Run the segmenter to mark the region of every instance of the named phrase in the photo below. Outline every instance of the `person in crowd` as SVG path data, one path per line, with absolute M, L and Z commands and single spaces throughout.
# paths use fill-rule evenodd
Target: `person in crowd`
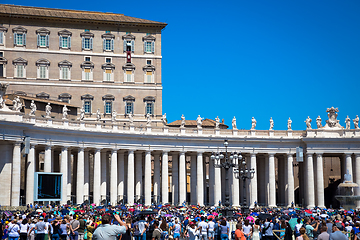
M 78 230 L 80 226 L 80 222 L 76 219 L 72 219 L 69 224 L 70 234 L 69 233 L 70 240 L 78 240 L 78 234 L 79 236 Z
M 9 240 L 18 240 L 20 236 L 20 228 L 18 224 L 17 219 L 13 219 L 8 225 L 8 236 Z
M 152 240 L 160 240 L 161 238 L 161 230 L 159 228 L 159 223 L 156 219 L 153 223 L 154 229 L 152 233 Z
M 61 231 L 60 227 L 61 225 L 61 216 L 60 218 L 56 218 L 52 223 L 51 226 L 52 224 L 53 233 L 51 237 L 52 237 L 52 240 L 59 240 L 60 238 L 60 234 L 59 234 Z
M 239 221 L 236 225 L 235 236 L 235 240 L 245 240 L 247 239 L 243 231 L 242 232 L 243 227 L 241 223 Z
M 60 225 L 59 227 L 60 231 L 59 232 L 61 240 L 66 240 L 67 238 L 68 224 L 67 224 L 65 219 L 63 220 L 62 220 Z
M 244 224 L 242 227 L 242 232 L 243 232 L 246 239 L 247 240 L 251 240 L 252 236 L 253 228 L 250 224 L 249 221 L 249 219 L 245 219 Z
M 44 240 L 45 238 L 45 234 L 47 230 L 47 227 L 44 221 L 44 219 L 42 215 L 40 218 L 39 216 L 39 220 L 35 225 L 36 240 Z
M 253 229 L 252 240 L 260 240 L 260 232 L 261 228 L 260 223 L 260 219 L 256 219 L 254 225 L 253 224 Z
M 214 240 L 215 232 L 215 223 L 213 219 L 209 221 L 208 224 L 208 240 Z
M 223 218 L 221 221 L 220 225 L 221 229 L 221 240 L 228 240 L 229 238 L 229 231 L 230 229 L 225 219 Z
M 300 236 L 297 237 L 296 240 L 309 240 L 308 236 L 306 234 L 306 229 L 303 227 L 301 227 L 299 231 L 300 232 Z
M 203 216 L 201 216 L 201 220 L 198 224 L 198 227 L 201 227 L 200 234 L 200 236 L 199 240 L 207 240 L 208 232 L 208 225 L 205 221 L 205 217 Z
M 29 229 L 28 219 L 26 218 L 22 220 L 19 226 L 20 226 L 20 240 L 27 240 L 27 237 Z
M 332 232 L 334 233 L 331 233 L 329 239 L 332 240 L 348 240 L 347 236 L 343 233 L 341 232 L 343 229 L 343 227 L 340 222 L 333 224 L 332 228 Z
M 271 219 L 272 218 L 268 217 L 265 222 L 263 228 L 264 228 L 263 231 L 263 239 L 266 240 L 273 240 L 274 236 L 273 238 L 273 231 L 272 233 L 274 225 L 271 221 Z
M 320 240 L 329 240 L 330 235 L 329 235 L 327 231 L 327 227 L 326 225 L 322 225 L 321 230 L 321 232 L 317 239 Z
M 305 225 L 306 233 L 310 240 L 313 240 L 314 238 L 314 231 L 315 233 L 318 229 L 319 225 L 319 220 L 316 220 L 314 224 L 311 225 L 310 220 L 310 218 L 305 218 Z
M 121 234 L 125 234 L 128 227 L 126 223 L 122 221 L 119 215 L 117 214 L 114 215 L 115 220 L 120 224 L 118 225 L 112 225 L 111 222 L 111 216 L 108 214 L 106 214 L 102 216 L 102 224 L 96 228 L 96 229 L 92 237 L 93 240 L 116 240 L 118 235 Z

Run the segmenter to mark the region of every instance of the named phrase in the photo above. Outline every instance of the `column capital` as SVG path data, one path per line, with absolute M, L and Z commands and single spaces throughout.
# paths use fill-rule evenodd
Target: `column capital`
M 186 153 L 186 151 L 180 151 L 180 155 L 185 155 Z
M 112 153 L 116 152 L 117 154 L 118 150 L 119 149 L 113 148 L 111 149 L 111 153 Z
M 146 150 L 145 153 L 146 154 L 150 153 L 151 155 L 152 151 L 153 150 Z
M 61 148 L 62 152 L 64 150 L 68 150 L 70 148 L 67 146 L 62 146 Z
M 306 153 L 306 156 L 309 157 L 311 156 L 312 158 L 314 153 Z
M 271 157 L 275 157 L 275 153 L 268 153 L 268 156 Z
M 52 145 L 45 145 L 45 150 L 51 149 L 52 147 Z
M 346 157 L 350 156 L 351 158 L 352 153 L 344 153 L 343 155 Z
M 254 157 L 252 156 L 256 157 L 257 153 L 250 153 L 250 157 Z
M 163 154 L 167 154 L 171 151 L 169 150 L 163 150 L 162 152 Z
M 323 153 L 316 153 L 317 158 L 318 157 L 322 157 Z

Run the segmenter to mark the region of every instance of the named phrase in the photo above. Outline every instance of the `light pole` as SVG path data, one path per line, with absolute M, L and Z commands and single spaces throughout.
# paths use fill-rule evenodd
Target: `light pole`
M 227 148 L 229 143 L 228 144 L 228 139 L 224 141 L 225 152 L 222 152 L 212 153 L 211 158 L 214 162 L 213 163 L 215 168 L 224 168 L 225 170 L 225 199 L 223 211 L 223 216 L 227 217 L 225 218 L 233 217 L 232 210 L 230 206 L 230 199 L 229 195 L 230 189 L 229 181 L 230 173 L 230 168 L 237 168 L 238 166 L 238 160 L 242 161 L 242 157 L 241 153 L 232 152 L 228 152 Z
M 238 169 L 234 169 L 235 178 L 244 180 L 243 181 L 243 197 L 242 214 L 248 214 L 249 212 L 249 207 L 247 203 L 247 197 L 246 199 L 247 194 L 246 187 L 246 180 L 248 179 L 252 179 L 254 176 L 255 171 L 252 167 L 252 169 L 249 169 L 247 168 L 245 159 L 243 159 L 238 165 Z

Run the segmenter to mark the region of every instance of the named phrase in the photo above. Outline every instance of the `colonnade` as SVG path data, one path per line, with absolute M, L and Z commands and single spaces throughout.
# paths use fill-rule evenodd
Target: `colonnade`
M 71 195 L 75 194 L 75 203 L 80 204 L 87 200 L 99 204 L 109 195 L 110 204 L 116 204 L 120 201 L 132 205 L 142 197 L 145 205 L 149 205 L 153 202 L 170 203 L 179 205 L 185 202 L 202 205 L 206 203 L 217 205 L 224 199 L 224 169 L 215 168 L 210 159 L 210 152 L 200 151 L 152 150 L 120 149 L 49 146 L 31 144 L 29 150 L 25 167 L 26 175 L 25 187 L 26 197 L 26 203 L 32 203 L 34 199 L 34 173 L 39 170 L 37 166 L 39 158 L 36 154 L 40 151 L 44 151 L 43 172 L 61 172 L 63 177 L 62 188 L 63 196 L 60 204 L 64 204 L 71 200 Z M 294 153 L 242 153 L 249 168 L 254 168 L 255 172 L 254 176 L 248 183 L 247 202 L 253 207 L 255 201 L 264 203 L 270 207 L 276 207 L 279 201 L 288 206 L 295 202 L 294 185 Z M 323 153 L 307 153 L 304 158 L 303 169 L 304 185 L 299 184 L 303 189 L 306 207 L 325 207 L 324 192 L 323 161 Z M 22 171 L 21 166 L 22 157 L 20 142 L 12 143 L 11 194 L 11 206 L 19 206 Z M 348 170 L 354 181 L 360 184 L 360 154 L 346 153 L 344 157 L 343 165 L 344 171 Z M 242 182 L 233 176 L 231 180 L 231 188 L 230 197 L 232 206 L 240 206 L 242 202 Z M 206 190 L 210 201 L 206 202 Z M 189 191 L 191 198 L 186 198 Z M 168 198 L 171 191 L 171 200 Z M 56 158 L 59 162 L 54 164 Z

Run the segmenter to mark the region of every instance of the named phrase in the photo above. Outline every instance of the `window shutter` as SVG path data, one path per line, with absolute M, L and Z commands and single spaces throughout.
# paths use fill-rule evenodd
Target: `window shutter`
M 71 36 L 68 36 L 68 47 L 70 50 L 71 46 Z
M 124 47 L 123 51 L 125 52 L 126 51 L 126 47 L 127 41 L 125 40 L 123 40 L 123 49 Z
M 111 49 L 113 52 L 114 48 L 114 39 L 111 39 Z
M 49 35 L 46 35 L 46 47 L 49 47 Z
M 106 39 L 103 39 L 103 49 L 105 52 L 106 48 Z
M 0 42 L 2 45 L 3 41 L 3 34 L 4 36 L 3 32 L 0 32 Z M 2 69 L 2 65 L 0 68 L 1 69 Z M 1 76 L 2 76 L 2 75 L 1 74 Z
M 132 40 L 131 43 L 131 51 L 134 52 L 134 40 Z
M 93 47 L 93 38 L 90 38 L 90 48 L 92 51 Z
M 17 39 L 17 33 L 14 33 L 14 45 L 18 44 L 17 43 L 16 41 Z
M 83 36 L 82 41 L 82 49 L 85 49 L 85 38 Z
M 40 36 L 41 35 L 37 34 L 37 45 L 39 48 L 40 44 Z
M 64 47 L 62 45 L 62 36 L 59 36 L 59 48 L 60 48 Z
M 151 50 L 153 54 L 155 51 L 155 43 L 154 40 L 151 44 L 151 48 L 153 48 Z
M 146 52 L 146 40 L 144 43 L 144 52 Z
M 26 43 L 26 33 L 24 33 L 23 36 L 23 44 L 25 47 Z

